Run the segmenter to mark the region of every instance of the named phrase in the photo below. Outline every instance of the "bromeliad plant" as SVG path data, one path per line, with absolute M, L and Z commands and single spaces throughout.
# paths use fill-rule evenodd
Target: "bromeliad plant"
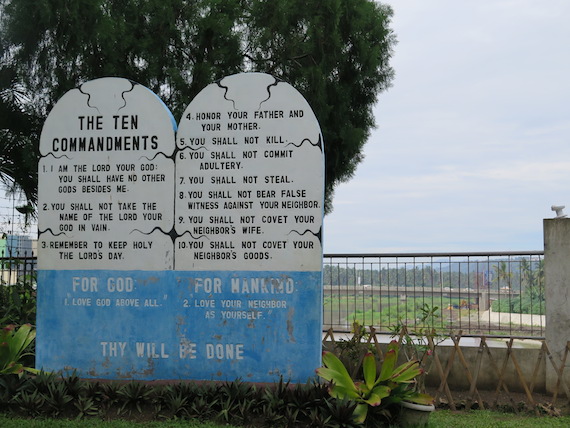
M 417 360 L 408 361 L 396 367 L 400 347 L 396 341 L 392 341 L 388 346 L 388 350 L 386 354 L 378 376 L 375 357 L 369 351 L 365 356 L 363 362 L 364 381 L 353 381 L 346 368 L 339 358 L 330 352 L 323 352 L 323 361 L 324 367 L 317 368 L 317 373 L 320 377 L 329 382 L 329 394 L 333 397 L 339 399 L 350 399 L 357 403 L 353 415 L 356 422 L 363 423 L 366 419 L 370 407 L 382 406 L 388 409 L 390 405 L 396 404 L 402 401 L 407 401 L 422 404 L 433 404 L 433 399 L 430 395 L 417 392 L 413 387 L 416 377 L 423 373 Z
M 30 324 L 24 324 L 17 329 L 14 325 L 9 325 L 0 330 L 0 374 L 17 374 L 21 376 L 25 370 L 31 373 L 38 373 L 36 369 L 24 366 L 22 362 L 22 358 L 30 354 L 23 353 L 32 342 L 36 336 L 36 332 Z

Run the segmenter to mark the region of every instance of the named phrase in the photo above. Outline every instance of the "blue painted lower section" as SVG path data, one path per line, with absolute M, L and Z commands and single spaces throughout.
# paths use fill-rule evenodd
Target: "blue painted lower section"
M 280 376 L 293 382 L 305 382 L 315 375 L 314 371 L 321 363 L 322 293 L 321 272 L 264 272 L 104 271 L 38 271 L 37 366 L 48 371 L 77 371 L 80 376 L 88 378 L 153 380 L 160 379 L 242 380 L 257 382 L 271 382 L 279 380 Z

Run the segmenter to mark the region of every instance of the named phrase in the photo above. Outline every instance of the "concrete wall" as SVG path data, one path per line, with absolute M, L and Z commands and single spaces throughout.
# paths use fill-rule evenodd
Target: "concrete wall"
M 514 356 L 523 374 L 527 387 L 531 382 L 538 361 L 538 370 L 534 384 L 534 392 L 541 393 L 545 392 L 545 358 L 539 359 L 540 349 L 517 348 L 511 350 L 512 354 L 509 358 L 504 373 L 502 371 L 504 361 L 507 356 L 507 348 L 490 348 L 491 357 L 496 367 L 496 371 L 490 358 L 484 350 L 476 347 L 460 347 L 470 373 L 473 378 L 478 366 L 479 353 L 483 351 L 476 384 L 479 391 L 495 391 L 499 382 L 498 372 L 503 374 L 503 379 L 510 392 L 524 392 L 524 388 L 515 368 L 512 358 Z M 447 383 L 452 391 L 469 391 L 470 385 L 466 371 L 456 351 L 452 366 L 447 379 Z M 439 387 L 441 383 L 441 378 L 434 363 L 429 370 L 426 385 L 434 387 Z M 445 372 L 453 348 L 440 346 L 436 350 Z
M 570 338 L 570 218 L 557 218 L 553 219 L 545 219 L 543 223 L 544 229 L 544 261 L 545 283 L 546 313 L 546 342 L 558 366 L 563 357 L 566 345 Z M 552 393 L 558 378 L 552 364 L 547 364 L 546 377 L 546 386 L 548 391 Z M 564 370 L 565 374 L 564 379 L 570 386 L 570 355 L 566 362 Z

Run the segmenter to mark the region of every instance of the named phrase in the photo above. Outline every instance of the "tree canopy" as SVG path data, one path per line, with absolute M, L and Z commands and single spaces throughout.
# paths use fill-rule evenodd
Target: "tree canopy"
M 325 146 L 327 211 L 331 210 L 333 189 L 339 183 L 350 179 L 362 157 L 362 149 L 374 125 L 372 110 L 379 93 L 389 87 L 393 74 L 389 61 L 396 40 L 390 26 L 391 8 L 371 0 L 0 0 L 0 175 L 11 180 L 24 191 L 29 201 L 35 203 L 37 192 L 37 165 L 39 137 L 43 121 L 57 100 L 66 92 L 88 80 L 108 76 L 124 77 L 145 85 L 159 95 L 177 119 L 198 92 L 211 82 L 228 75 L 248 71 L 266 72 L 289 83 L 302 93 L 313 109 L 321 125 Z

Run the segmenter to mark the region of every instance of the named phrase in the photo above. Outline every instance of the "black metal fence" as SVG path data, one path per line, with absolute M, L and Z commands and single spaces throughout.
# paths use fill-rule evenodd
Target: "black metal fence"
M 20 284 L 26 284 L 35 285 L 35 274 L 37 262 L 37 258 L 33 256 L 31 251 L 19 252 L 20 251 L 10 252 L 4 250 L 0 252 L 0 285 L 4 285 L 6 286 Z
M 36 258 L 31 256 L 31 253 L 13 251 L 7 252 L 7 256 L 4 256 L 6 250 L 0 250 L 0 327 L 12 324 L 20 325 L 26 323 L 35 324 L 36 320 Z
M 543 251 L 533 252 L 456 253 L 348 254 L 325 254 L 323 266 L 324 299 L 323 314 L 323 330 L 351 331 L 354 322 L 373 327 L 379 332 L 391 332 L 405 324 L 411 331 L 431 326 L 443 333 L 462 331 L 463 335 L 479 335 L 516 336 L 538 338 L 544 337 L 545 317 Z M 28 252 L 0 256 L 0 285 L 35 284 L 36 258 Z
M 545 316 L 543 251 L 532 252 L 379 254 L 325 254 L 323 270 L 324 282 L 324 330 L 332 328 L 336 331 L 350 331 L 354 322 L 374 327 L 381 332 L 391 332 L 404 324 L 412 331 L 432 327 L 443 333 L 462 331 L 464 335 L 482 335 L 515 336 L 539 338 L 544 336 Z

